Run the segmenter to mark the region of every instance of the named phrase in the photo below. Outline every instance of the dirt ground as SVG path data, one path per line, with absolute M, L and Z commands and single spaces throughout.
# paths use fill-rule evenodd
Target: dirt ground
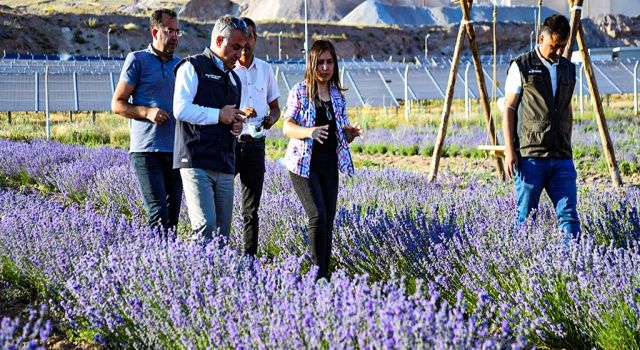
M 381 154 L 371 155 L 356 153 L 353 154 L 355 163 L 376 167 L 395 167 L 411 171 L 429 174 L 430 170 L 431 158 L 419 155 L 409 156 L 402 156 Z M 451 158 L 441 158 L 438 173 L 444 173 L 464 176 L 473 175 L 482 178 L 490 178 L 496 176 L 496 162 L 491 158 L 479 159 L 471 158 L 453 157 Z M 593 160 L 575 160 L 576 167 L 578 170 L 578 182 L 585 184 L 598 184 L 604 186 L 611 186 L 611 180 L 609 174 L 597 171 L 593 166 Z M 626 176 L 622 175 L 623 185 L 633 187 L 640 187 L 640 174 L 636 173 L 631 176 Z

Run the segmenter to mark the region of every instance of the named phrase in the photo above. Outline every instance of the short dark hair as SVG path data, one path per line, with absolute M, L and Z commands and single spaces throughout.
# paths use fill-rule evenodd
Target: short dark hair
M 565 16 L 558 14 L 550 16 L 545 19 L 542 28 L 542 32 L 546 32 L 550 35 L 558 35 L 561 39 L 565 39 L 569 38 L 571 28 L 568 20 Z
M 171 18 L 176 18 L 177 16 L 176 12 L 172 10 L 164 8 L 162 9 L 154 10 L 151 15 L 150 20 L 150 24 L 152 28 L 157 27 L 162 27 L 162 19 L 163 13 L 167 15 Z
M 240 19 L 244 21 L 247 26 L 249 26 L 253 27 L 254 31 L 257 31 L 257 28 L 255 23 L 251 18 L 247 17 L 241 17 Z

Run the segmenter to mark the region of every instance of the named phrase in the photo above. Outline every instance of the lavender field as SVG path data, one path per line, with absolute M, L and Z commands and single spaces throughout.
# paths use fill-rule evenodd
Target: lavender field
M 392 169 L 357 168 L 355 179 L 342 178 L 334 242 L 334 273 L 330 282 L 315 283 L 306 251 L 306 228 L 303 211 L 284 168 L 277 162 L 268 161 L 261 213 L 260 260 L 242 256 L 239 207 L 235 208 L 231 238 L 227 244 L 185 241 L 187 222 L 184 210 L 177 235 L 166 235 L 146 228 L 138 190 L 125 151 L 108 148 L 91 148 L 42 141 L 22 142 L 0 140 L 0 281 L 31 291 L 44 306 L 25 326 L 7 318 L 1 322 L 0 348 L 46 346 L 52 319 L 60 330 L 111 348 L 204 349 L 210 348 L 309 349 L 490 349 L 569 348 L 640 349 L 640 188 L 630 187 L 618 192 L 591 184 L 580 184 L 578 203 L 583 235 L 566 247 L 555 225 L 554 213 L 545 197 L 536 219 L 515 231 L 515 204 L 511 184 L 442 174 L 435 184 L 427 184 L 425 175 Z

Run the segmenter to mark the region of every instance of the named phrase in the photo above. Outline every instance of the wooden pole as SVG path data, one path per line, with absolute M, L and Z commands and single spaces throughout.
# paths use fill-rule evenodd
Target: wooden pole
M 492 91 L 492 103 L 494 109 L 497 105 L 496 100 L 497 102 L 497 34 L 496 30 L 497 24 L 497 3 L 494 3 L 493 16 L 493 73 L 492 80 L 493 78 Z
M 7 112 L 8 124 L 11 124 L 12 122 L 12 118 L 11 111 L 9 111 Z
M 472 3 L 472 0 L 461 0 L 461 6 L 467 34 L 468 35 L 473 58 L 477 82 L 480 94 L 480 98 L 484 111 L 485 120 L 489 137 L 492 145 L 498 145 L 494 122 L 491 113 L 491 109 L 487 92 L 485 80 L 482 68 L 482 64 L 473 25 L 470 21 L 470 15 Z M 501 180 L 505 179 L 502 160 L 500 157 L 495 157 L 497 175 Z
M 539 34 L 541 29 L 541 25 L 542 13 L 541 15 L 542 9 L 542 0 L 538 0 L 538 11 L 537 28 L 537 33 Z
M 451 110 L 456 78 L 458 70 L 458 65 L 460 61 L 465 33 L 465 26 L 460 23 L 453 59 L 451 65 L 447 88 L 443 108 L 440 125 L 438 131 L 434 148 L 428 182 L 432 182 L 437 175 L 438 168 L 442 149 L 445 137 Z
M 605 154 L 610 174 L 614 187 L 621 187 L 623 183 L 621 177 L 618 166 L 608 128 L 600 94 L 586 43 L 584 31 L 581 24 L 578 30 L 577 39 L 585 69 L 588 84 L 592 98 L 591 98 L 596 116 L 596 120 L 598 125 L 600 138 L 603 146 L 603 150 Z
M 571 20 L 572 28 L 571 32 L 575 34 L 581 55 L 588 86 L 591 93 L 591 100 L 593 105 L 600 136 L 609 171 L 614 187 L 621 187 L 623 183 L 621 177 L 607 125 L 601 98 L 591 60 L 586 43 L 584 30 L 581 24 L 581 9 L 583 4 L 583 0 L 568 0 L 572 13 Z M 571 38 L 563 55 L 570 60 L 572 51 L 570 48 L 574 44 Z
M 564 52 L 563 56 L 569 60 L 571 60 L 572 55 L 573 51 L 573 43 L 575 43 L 576 39 L 577 32 L 580 25 L 581 17 L 581 8 L 582 4 L 583 0 L 573 1 L 575 0 L 568 0 L 571 13 L 570 25 L 571 27 L 569 40 Z M 574 4 L 575 2 L 575 6 L 579 6 L 580 8 L 573 10 Z

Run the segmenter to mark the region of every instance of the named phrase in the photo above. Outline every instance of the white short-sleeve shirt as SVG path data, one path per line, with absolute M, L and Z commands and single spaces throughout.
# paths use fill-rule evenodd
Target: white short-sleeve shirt
M 505 85 L 505 93 L 509 93 L 522 94 L 522 80 L 520 72 L 518 65 L 514 62 L 509 68 Z M 541 56 L 538 47 L 535 48 L 536 53 L 542 62 L 544 66 L 548 69 L 550 76 L 553 96 L 555 97 L 556 92 L 557 88 L 557 70 L 558 62 L 552 63 L 549 62 Z
M 248 68 L 241 65 L 238 61 L 234 70 L 240 78 L 242 85 L 242 90 L 240 108 L 251 107 L 258 113 L 256 118 L 247 119 L 243 126 L 242 134 L 249 134 L 248 124 L 261 125 L 264 119 L 270 113 L 269 103 L 277 99 L 280 95 L 278 87 L 272 67 L 265 61 L 254 57 L 252 64 Z

